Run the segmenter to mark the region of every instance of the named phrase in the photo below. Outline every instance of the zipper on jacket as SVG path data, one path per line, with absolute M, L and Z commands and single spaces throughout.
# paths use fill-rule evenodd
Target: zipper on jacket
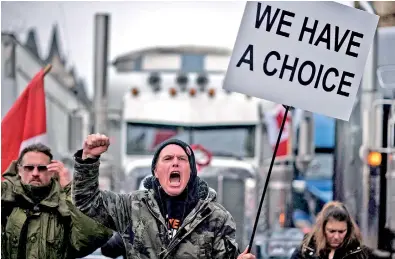
M 185 226 L 191 222 L 203 209 L 205 209 L 208 203 L 205 199 L 203 203 L 193 216 L 191 216 L 189 220 L 184 220 L 180 227 L 176 233 L 176 235 L 171 239 L 169 244 L 167 248 L 158 254 L 160 258 L 166 258 L 169 254 L 182 240 L 182 239 L 179 240 L 177 239 L 181 230 L 185 228 Z M 167 233 L 169 230 L 167 224 L 163 223 L 165 222 L 158 217 L 157 217 L 155 212 L 154 212 L 146 199 L 144 199 L 145 204 L 147 205 L 148 209 L 153 216 L 164 225 L 167 232 L 165 233 L 167 237 Z M 210 215 L 212 213 L 209 213 L 199 221 L 199 223 Z M 191 229 L 185 234 L 189 234 L 193 229 Z
M 361 249 L 356 249 L 358 250 L 349 253 L 343 256 L 341 259 L 343 259 L 349 256 L 350 255 L 355 254 L 361 252 Z
M 155 214 L 158 214 L 154 212 L 151 207 L 145 199 L 144 199 L 146 206 L 147 204 L 148 209 L 155 218 L 165 226 L 166 231 L 168 231 L 168 227 L 167 224 L 165 224 L 163 217 L 162 219 Z
M 176 234 L 173 238 L 172 240 L 174 240 L 179 236 L 180 230 L 184 229 L 186 225 L 193 221 L 200 212 L 207 208 L 207 204 L 209 203 L 206 198 L 203 202 L 195 213 L 195 214 L 190 217 L 187 216 L 185 220 L 182 223 L 179 229 Z M 205 216 L 203 219 L 204 219 L 207 217 Z M 207 216 L 210 215 L 209 213 Z M 170 245 L 172 243 L 171 241 Z
M 174 237 L 171 241 L 168 247 L 167 252 L 164 257 L 165 259 L 175 247 L 182 241 L 184 237 L 190 234 L 195 228 L 192 228 L 187 232 L 180 238 L 178 238 L 182 229 L 184 229 L 187 224 L 186 224 L 181 228 L 179 229 Z M 212 214 L 210 213 L 208 213 L 208 214 L 201 218 L 196 224 L 196 226 L 198 225 L 204 220 Z M 195 213 L 197 214 L 202 210 L 199 210 Z M 191 220 L 188 223 L 188 225 L 191 221 Z M 195 218 L 194 216 L 193 218 Z

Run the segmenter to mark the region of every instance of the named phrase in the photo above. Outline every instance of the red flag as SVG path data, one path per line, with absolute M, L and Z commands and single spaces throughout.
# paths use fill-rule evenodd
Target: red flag
M 288 112 L 286 120 L 285 121 L 283 132 L 280 141 L 276 156 L 283 156 L 290 155 L 291 151 L 290 141 L 291 135 L 290 128 L 291 120 L 291 116 Z M 278 131 L 278 134 L 285 115 L 285 108 L 281 105 L 278 110 L 277 113 L 276 119 Z
M 273 110 L 267 111 L 265 117 L 268 128 L 269 141 L 274 150 L 278 136 L 282 121 L 284 117 L 285 113 L 285 108 L 281 105 L 277 105 Z M 279 157 L 288 155 L 292 152 L 291 149 L 290 143 L 291 134 L 290 130 L 291 118 L 290 114 L 288 113 L 282 134 L 277 152 L 275 157 Z
M 2 121 L 1 126 L 1 172 L 3 174 L 12 161 L 17 159 L 21 150 L 28 145 L 39 142 L 46 144 L 46 109 L 45 102 L 44 79 L 45 73 L 43 68 L 31 81 L 26 88 L 18 98 L 6 115 Z

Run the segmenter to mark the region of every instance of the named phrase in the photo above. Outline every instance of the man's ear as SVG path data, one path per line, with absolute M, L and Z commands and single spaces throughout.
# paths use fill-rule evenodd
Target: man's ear
M 155 178 L 158 178 L 158 176 L 157 173 L 158 175 L 157 171 L 157 167 L 156 164 L 153 170 Z

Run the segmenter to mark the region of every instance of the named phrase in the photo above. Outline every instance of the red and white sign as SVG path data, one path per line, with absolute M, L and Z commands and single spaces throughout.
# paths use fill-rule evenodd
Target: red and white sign
M 269 142 L 274 150 L 278 136 L 285 113 L 285 108 L 281 105 L 276 105 L 274 109 L 266 112 L 265 115 L 265 119 L 267 126 L 268 132 Z M 288 112 L 284 127 L 277 152 L 275 157 L 288 156 L 291 152 L 291 140 L 290 142 L 291 136 L 291 124 L 292 122 L 290 112 Z
M 43 68 L 31 81 L 8 112 L 2 121 L 1 126 L 1 172 L 3 174 L 13 160 L 17 159 L 21 150 L 27 146 L 34 143 L 47 143 L 46 134 L 46 107 L 45 102 L 44 79 L 45 74 Z

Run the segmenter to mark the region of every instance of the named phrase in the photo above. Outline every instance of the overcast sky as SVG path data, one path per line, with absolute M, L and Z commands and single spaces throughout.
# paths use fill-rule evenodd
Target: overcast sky
M 55 22 L 59 25 L 61 48 L 67 59 L 67 67 L 75 66 L 77 74 L 86 80 L 89 95 L 92 96 L 93 84 L 93 61 L 94 13 L 107 13 L 111 15 L 110 28 L 110 41 L 109 60 L 113 60 L 118 55 L 137 49 L 159 45 L 182 45 L 187 44 L 210 45 L 233 48 L 241 18 L 244 10 L 245 1 L 220 2 L 151 2 L 144 2 L 1 2 L 1 25 L 2 31 L 14 31 L 22 42 L 26 41 L 27 31 L 34 26 L 37 30 L 40 55 L 47 56 L 49 49 L 51 28 Z

